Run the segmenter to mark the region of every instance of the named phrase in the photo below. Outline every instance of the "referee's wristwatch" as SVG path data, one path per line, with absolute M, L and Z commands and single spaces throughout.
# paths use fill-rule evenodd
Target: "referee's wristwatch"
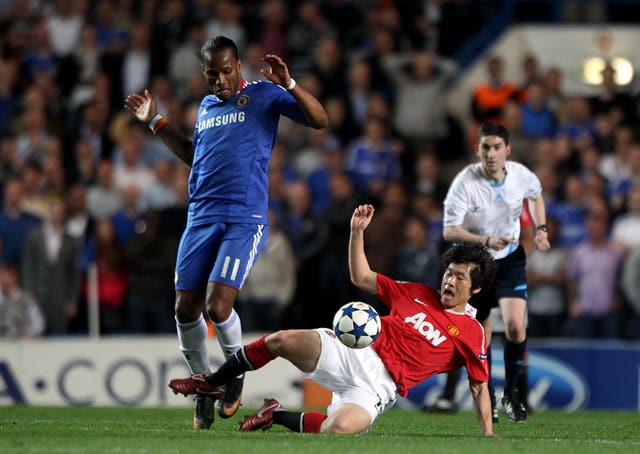
M 548 233 L 549 229 L 547 224 L 541 224 L 537 226 L 536 227 L 536 231 L 542 231 L 546 233 Z

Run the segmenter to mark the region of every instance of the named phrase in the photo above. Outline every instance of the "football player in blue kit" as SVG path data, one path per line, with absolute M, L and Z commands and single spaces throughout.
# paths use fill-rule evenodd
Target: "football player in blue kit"
M 203 313 L 204 308 L 213 323 L 221 348 L 227 358 L 242 346 L 241 322 L 233 307 L 237 294 L 262 248 L 269 229 L 267 220 L 268 198 L 267 167 L 276 138 L 279 119 L 283 115 L 299 123 L 318 129 L 326 127 L 328 122 L 327 114 L 319 101 L 294 81 L 285 62 L 279 56 L 267 54 L 262 60 L 270 67 L 261 71 L 267 80 L 248 82 L 241 77 L 241 65 L 236 44 L 226 37 L 218 36 L 209 39 L 202 47 L 200 53 L 204 78 L 212 93 L 204 97 L 200 105 L 192 139 L 183 136 L 157 111 L 156 102 L 148 89 L 142 94 L 131 94 L 126 98 L 125 108 L 152 130 L 179 159 L 190 165 L 188 218 L 178 251 L 175 273 L 176 304 L 175 313 L 180 348 L 192 373 L 210 373 L 206 341 L 207 328 Z M 218 414 L 227 419 L 236 412 L 240 404 L 243 380 L 241 375 L 226 384 L 226 395 L 218 402 Z M 197 396 L 194 429 L 208 429 L 214 420 L 214 402 L 210 397 Z

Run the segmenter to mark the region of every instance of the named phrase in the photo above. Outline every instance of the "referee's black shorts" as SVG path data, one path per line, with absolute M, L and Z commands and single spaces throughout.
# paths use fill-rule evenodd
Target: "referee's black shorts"
M 487 292 L 482 292 L 480 296 L 471 300 L 470 303 L 476 307 L 478 311 L 476 317 L 478 321 L 483 322 L 487 319 L 492 308 L 498 306 L 499 299 L 507 297 L 519 298 L 527 300 L 526 257 L 523 247 L 520 244 L 517 249 L 509 255 L 501 259 L 496 260 L 497 268 L 495 278 L 493 284 Z

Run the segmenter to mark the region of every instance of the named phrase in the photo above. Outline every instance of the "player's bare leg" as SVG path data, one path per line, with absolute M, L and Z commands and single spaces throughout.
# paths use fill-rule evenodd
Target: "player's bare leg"
M 343 403 L 334 410 L 321 425 L 320 432 L 343 434 L 351 434 L 360 433 L 367 430 L 371 423 L 371 417 L 365 409 L 356 404 L 350 403 Z
M 208 353 L 206 342 L 208 331 L 202 312 L 204 308 L 204 297 L 203 292 L 176 290 L 176 304 L 175 309 L 177 330 L 180 344 L 180 348 L 192 374 L 209 374 Z M 214 406 L 215 400 L 209 396 L 196 396 L 196 408 L 193 421 L 194 429 L 208 429 L 214 421 Z
M 526 301 L 520 298 L 504 298 L 500 300 L 501 312 L 505 328 L 505 335 L 508 340 L 514 343 L 518 343 L 523 342 L 526 338 L 526 328 L 525 324 L 526 312 Z
M 275 356 L 281 357 L 289 361 L 300 370 L 305 373 L 311 373 L 315 368 L 319 359 L 322 345 L 320 337 L 317 331 L 313 330 L 285 330 L 271 334 L 266 338 L 265 343 L 270 352 Z
M 226 359 L 242 347 L 242 334 L 241 323 L 238 315 L 233 308 L 238 292 L 236 288 L 213 282 L 209 282 L 207 287 L 206 300 L 206 307 L 207 313 L 213 323 L 219 343 Z M 232 378 L 225 384 L 226 388 L 225 397 L 218 401 L 218 414 L 223 418 L 229 418 L 236 413 L 241 403 L 244 375 Z
M 526 300 L 519 298 L 501 298 L 500 303 L 501 311 L 505 327 L 505 332 L 506 340 L 504 348 L 505 380 L 505 389 L 502 402 L 509 419 L 513 422 L 524 422 L 527 418 L 527 413 L 516 388 L 517 378 L 520 372 L 524 358 L 524 354 L 526 349 L 526 329 L 525 325 L 526 307 Z

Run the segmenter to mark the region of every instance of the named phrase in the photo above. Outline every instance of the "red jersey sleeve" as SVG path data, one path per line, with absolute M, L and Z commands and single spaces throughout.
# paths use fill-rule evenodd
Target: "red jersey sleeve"
M 489 378 L 488 364 L 484 330 L 481 324 L 476 319 L 471 319 L 469 323 L 477 324 L 477 329 L 472 329 L 468 331 L 470 335 L 461 340 L 458 349 L 465 359 L 465 365 L 469 379 L 476 381 L 487 382 Z

